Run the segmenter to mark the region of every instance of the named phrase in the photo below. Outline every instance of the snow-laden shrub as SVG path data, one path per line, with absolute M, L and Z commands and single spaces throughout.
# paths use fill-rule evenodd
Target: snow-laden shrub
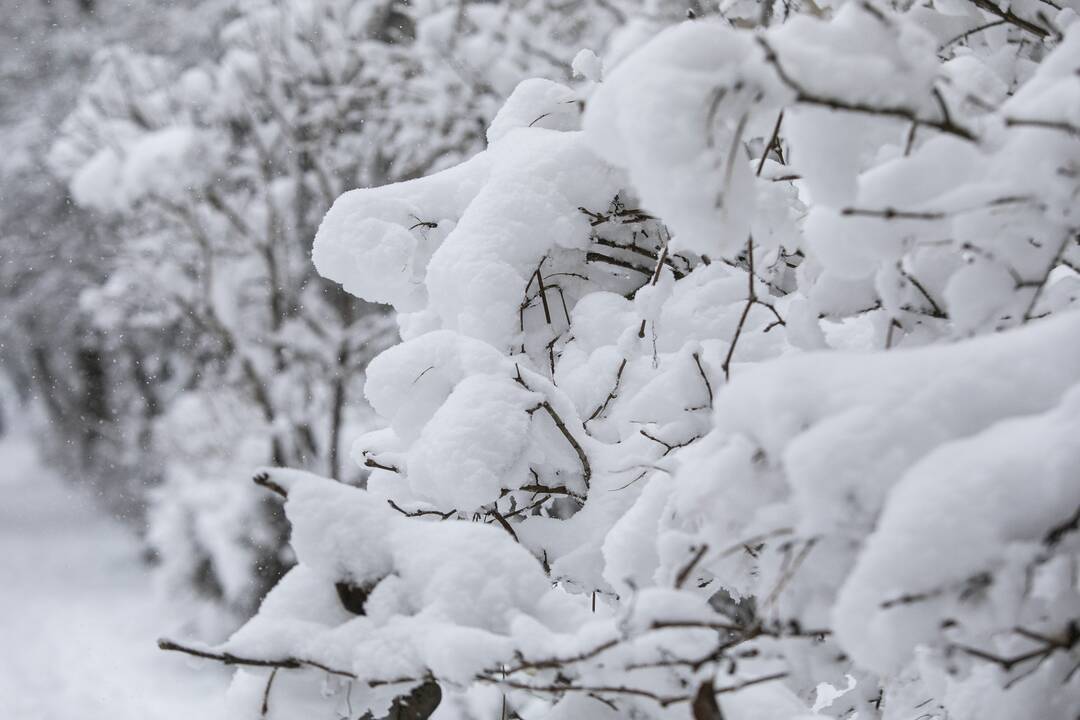
M 242 3 L 218 34 L 220 52 L 193 66 L 116 46 L 103 50 L 50 155 L 51 166 L 68 181 L 73 200 L 115 227 L 116 238 L 96 269 L 107 277 L 82 292 L 79 314 L 109 340 L 107 353 L 131 359 L 108 377 L 115 386 L 134 375 L 138 391 L 125 407 L 107 407 L 114 436 L 135 439 L 125 448 L 135 482 L 123 484 L 139 506 L 149 504 L 150 539 L 166 585 L 179 595 L 192 588 L 242 615 L 251 612 L 291 557 L 283 546 L 280 507 L 245 481 L 253 464 L 291 465 L 361 484 L 366 470 L 346 461 L 344 437 L 370 425 L 371 415 L 360 397 L 365 363 L 394 335 L 388 316 L 318 276 L 310 261 L 311 243 L 321 218 L 345 188 L 400 180 L 453 164 L 481 149 L 487 125 L 517 81 L 536 74 L 568 79 L 577 45 L 597 45 L 620 21 L 622 10 L 585 3 L 554 14 L 535 4 L 499 7 L 489 4 L 254 0 Z M 185 449 L 176 435 L 208 442 L 202 453 Z M 121 484 L 114 467 L 99 484 L 112 490 Z M 208 531 L 225 516 L 229 532 Z M 231 442 L 248 451 L 225 452 Z M 148 495 L 143 486 L 164 484 Z
M 394 306 L 403 339 L 368 366 L 365 395 L 386 426 L 356 439 L 352 456 L 372 473 L 363 491 L 298 472 L 266 470 L 255 481 L 286 499 L 298 564 L 268 596 L 257 616 L 219 648 L 162 645 L 240 666 L 229 701 L 238 717 L 727 718 L 1074 718 L 1080 710 L 1080 443 L 1080 314 L 1075 309 L 1080 106 L 1080 30 L 1070 24 L 1076 13 L 1030 2 L 1004 8 L 981 2 L 896 9 L 851 2 L 812 16 L 770 12 L 756 31 L 702 18 L 662 31 L 600 76 L 587 54 L 578 64 L 590 80 L 576 89 L 536 80 L 520 84 L 488 129 L 488 149 L 452 168 L 409 182 L 347 192 L 320 225 L 313 256 L 318 271 L 360 297 Z M 636 42 L 630 29 L 615 44 Z

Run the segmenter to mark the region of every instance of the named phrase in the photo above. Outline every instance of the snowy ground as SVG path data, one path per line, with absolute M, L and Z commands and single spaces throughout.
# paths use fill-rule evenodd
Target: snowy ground
M 2 720 L 215 720 L 228 676 L 217 668 L 160 652 L 154 642 L 169 623 L 168 609 L 154 596 L 146 570 L 137 562 L 138 546 L 126 531 L 101 515 L 87 499 L 42 468 L 26 438 L 0 438 L 0 702 Z

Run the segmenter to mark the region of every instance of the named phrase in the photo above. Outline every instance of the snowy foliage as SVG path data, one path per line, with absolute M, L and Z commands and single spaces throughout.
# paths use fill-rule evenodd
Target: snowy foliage
M 211 51 L 159 53 L 151 43 L 105 45 L 88 62 L 90 74 L 48 154 L 47 166 L 70 190 L 70 198 L 103 249 L 85 260 L 89 277 L 75 282 L 64 321 L 88 326 L 93 351 L 77 355 L 76 382 L 85 381 L 88 409 L 49 405 L 58 446 L 85 435 L 76 457 L 102 456 L 100 465 L 85 470 L 114 502 L 120 497 L 145 531 L 167 593 L 196 600 L 211 628 L 223 608 L 245 618 L 292 560 L 279 503 L 244 482 L 252 466 L 271 464 L 304 468 L 360 485 L 367 470 L 345 461 L 346 440 L 374 421 L 361 396 L 364 366 L 396 333 L 386 312 L 357 300 L 316 274 L 310 260 L 311 243 L 324 212 L 346 188 L 403 180 L 453 165 L 482 149 L 488 125 L 518 81 L 536 75 L 566 80 L 573 73 L 569 59 L 580 45 L 600 46 L 625 15 L 617 4 L 578 3 L 554 13 L 543 4 L 377 3 L 360 0 L 245 0 L 226 10 L 209 0 L 194 10 L 177 38 L 198 35 Z M 31 353 L 26 373 L 40 375 L 46 401 L 52 401 L 48 362 Z
M 320 225 L 312 256 L 319 273 L 365 300 L 394 306 L 402 339 L 367 367 L 365 394 L 384 427 L 356 438 L 351 457 L 371 472 L 364 490 L 289 470 L 268 469 L 255 480 L 285 500 L 297 562 L 248 624 L 220 647 L 162 646 L 240 665 L 229 701 L 238 717 L 429 717 L 799 719 L 813 717 L 997 719 L 1075 717 L 1080 710 L 1080 445 L 1080 313 L 1075 310 L 1080 254 L 1080 34 L 1075 9 L 1026 0 L 1006 8 L 982 1 L 889 6 L 864 2 L 828 3 L 819 12 L 725 2 L 723 19 L 700 17 L 656 32 L 655 22 L 629 21 L 600 54 L 577 53 L 575 86 L 537 79 L 520 82 L 487 128 L 487 149 L 427 177 L 342 194 Z
M 19 3 L 0 16 L 0 112 L 0 143 L 4 148 L 0 169 L 0 370 L 14 384 L 20 397 L 35 407 L 24 415 L 37 425 L 34 435 L 52 466 L 88 485 L 110 510 L 137 524 L 143 517 L 146 484 L 157 479 L 155 459 L 146 451 L 143 418 L 145 381 L 160 363 L 149 357 L 142 367 L 123 338 L 110 337 L 78 308 L 82 291 L 105 281 L 116 246 L 117 229 L 113 218 L 99 218 L 71 201 L 66 181 L 51 173 L 46 159 L 65 115 L 69 113 L 92 65 L 91 58 L 103 47 L 116 42 L 186 60 L 206 56 L 208 30 L 218 21 L 224 0 L 147 0 L 134 6 L 88 0 Z
M 69 182 L 74 201 L 119 224 L 120 241 L 109 259 L 106 280 L 82 292 L 80 308 L 112 343 L 111 352 L 127 351 L 142 374 L 140 411 L 119 413 L 126 423 L 117 433 L 141 437 L 141 460 L 160 469 L 163 486 L 148 494 L 148 539 L 160 561 L 162 583 L 173 594 L 193 593 L 244 617 L 290 563 L 279 506 L 242 482 L 253 465 L 272 463 L 305 467 L 356 483 L 363 471 L 342 464 L 343 431 L 367 425 L 371 413 L 359 400 L 363 365 L 394 335 L 386 317 L 321 281 L 309 265 L 310 244 L 319 220 L 336 195 L 381 164 L 364 132 L 365 113 L 381 100 L 359 76 L 372 68 L 356 45 L 389 21 L 358 3 L 327 3 L 320 7 L 255 2 L 221 31 L 222 55 L 211 64 L 190 66 L 116 46 L 100 52 L 94 73 L 50 154 L 50 165 Z

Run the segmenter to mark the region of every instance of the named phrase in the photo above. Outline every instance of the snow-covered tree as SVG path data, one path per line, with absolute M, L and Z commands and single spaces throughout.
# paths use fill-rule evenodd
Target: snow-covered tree
M 981 0 L 895 6 L 865 2 L 744 7 L 736 2 L 651 36 L 632 23 L 612 39 L 610 72 L 588 50 L 577 55 L 575 87 L 537 78 L 520 83 L 486 130 L 487 149 L 424 178 L 342 194 L 321 224 L 313 251 L 317 271 L 359 297 L 395 308 L 402 340 L 369 364 L 364 395 L 386 426 L 355 439 L 352 458 L 372 471 L 365 490 L 280 468 L 259 473 L 256 483 L 284 498 L 298 563 L 268 596 L 256 616 L 222 646 L 161 645 L 238 666 L 230 701 L 238 717 L 727 718 L 1075 718 L 1080 710 L 1080 314 L 1076 310 L 1080 174 L 1080 34 L 1075 7 L 1028 0 L 1005 6 Z
M 219 0 L 147 1 L 135 7 L 70 0 L 22 3 L 0 17 L 0 41 L 6 49 L 0 60 L 0 143 L 6 150 L 0 168 L 0 332 L 0 370 L 35 407 L 39 439 L 52 464 L 88 483 L 113 511 L 135 521 L 141 517 L 144 483 L 154 477 L 154 464 L 140 445 L 142 374 L 125 345 L 108 338 L 77 308 L 81 291 L 104 280 L 113 251 L 115 227 L 99 222 L 72 202 L 65 182 L 50 171 L 46 158 L 65 114 L 70 112 L 95 52 L 107 44 L 121 40 L 133 47 L 153 46 L 157 52 L 179 58 L 205 54 L 207 30 L 222 9 Z
M 223 29 L 224 55 L 214 64 L 190 67 L 118 47 L 99 54 L 96 78 L 85 90 L 51 156 L 52 165 L 69 180 L 75 201 L 116 220 L 120 237 L 104 283 L 83 293 L 82 304 L 118 354 L 128 346 L 145 377 L 146 411 L 121 414 L 129 426 L 145 416 L 141 460 L 158 456 L 164 464 L 164 485 L 152 492 L 148 539 L 160 557 L 164 579 L 175 593 L 191 588 L 238 612 L 247 613 L 287 565 L 278 506 L 237 481 L 254 464 L 289 464 L 356 481 L 361 470 L 342 468 L 339 451 L 344 426 L 364 422 L 365 407 L 356 401 L 364 364 L 389 332 L 385 319 L 314 276 L 307 254 L 319 220 L 334 197 L 372 162 L 372 152 L 362 152 L 364 114 L 375 99 L 356 75 L 366 67 L 350 47 L 370 29 L 361 22 L 352 34 L 333 35 L 342 18 L 336 12 L 355 4 L 337 3 L 314 15 L 297 6 L 258 4 Z
M 114 46 L 97 54 L 93 73 L 50 156 L 50 166 L 69 183 L 76 204 L 95 213 L 117 238 L 98 270 L 108 276 L 82 294 L 79 317 L 91 316 L 105 356 L 122 364 L 138 382 L 109 409 L 127 466 L 154 469 L 151 476 L 132 472 L 124 492 L 144 501 L 146 485 L 165 483 L 149 493 L 148 539 L 161 562 L 163 578 L 173 595 L 194 591 L 242 614 L 249 611 L 290 562 L 277 503 L 236 478 L 265 463 L 300 467 L 356 483 L 368 469 L 341 461 L 342 438 L 371 421 L 359 392 L 367 359 L 393 334 L 384 316 L 316 275 L 310 261 L 310 245 L 322 216 L 343 189 L 409 178 L 454 164 L 482 149 L 485 128 L 517 81 L 536 74 L 569 79 L 572 54 L 579 45 L 599 45 L 625 15 L 616 5 L 574 2 L 557 13 L 542 3 L 507 5 L 322 0 L 303 3 L 255 0 L 238 4 L 238 14 L 220 32 L 220 52 L 200 63 Z

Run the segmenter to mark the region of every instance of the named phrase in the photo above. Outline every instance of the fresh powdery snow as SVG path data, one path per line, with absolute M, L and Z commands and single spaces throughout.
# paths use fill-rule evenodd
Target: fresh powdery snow
M 780 720 L 821 716 L 882 720 L 1011 720 L 1022 715 L 1069 720 L 1080 711 L 1080 591 L 1078 587 L 1080 320 L 1075 304 L 1079 25 L 1023 70 L 1022 88 L 995 107 L 971 101 L 964 88 L 995 85 L 961 62 L 943 69 L 938 50 L 951 33 L 917 16 L 849 2 L 820 17 L 802 14 L 753 32 L 712 18 L 666 28 L 601 74 L 589 54 L 577 57 L 578 84 L 522 81 L 488 127 L 487 148 L 457 165 L 408 182 L 349 191 L 337 199 L 315 237 L 313 256 L 318 271 L 362 299 L 393 305 L 402 338 L 367 367 L 365 393 L 382 426 L 355 438 L 352 458 L 371 471 L 364 488 L 272 468 L 256 480 L 283 498 L 299 563 L 271 593 L 257 615 L 221 646 L 176 648 L 224 662 L 246 659 L 229 694 L 236 712 L 251 718 L 266 696 L 284 717 L 334 718 L 360 708 L 379 718 L 443 698 L 433 718 L 549 717 Z
M 147 445 L 163 455 L 147 533 L 174 588 L 201 587 L 241 625 L 218 644 L 188 640 L 132 572 L 115 576 L 107 562 L 135 551 L 114 529 L 88 527 L 100 545 L 55 546 L 86 520 L 68 500 L 46 508 L 60 486 L 12 478 L 10 494 L 37 511 L 11 525 L 26 550 L 11 553 L 16 590 L 52 591 L 11 608 L 16 665 L 3 676 L 36 701 L 72 695 L 64 710 L 83 716 L 110 703 L 150 717 L 194 686 L 183 665 L 153 653 L 151 636 L 176 657 L 198 658 L 216 690 L 222 664 L 235 667 L 223 699 L 231 720 L 1028 720 L 1078 720 L 1080 706 L 1080 0 L 983 0 L 670 3 L 628 0 L 564 3 L 376 3 L 252 1 L 226 31 L 223 66 L 208 76 L 186 75 L 182 95 L 152 63 L 102 63 L 101 87 L 80 103 L 61 144 L 75 201 L 126 218 L 116 272 L 82 299 L 99 329 L 121 348 L 149 334 L 196 350 L 150 364 L 173 384 L 145 401 Z M 131 98 L 127 77 L 159 111 L 113 123 Z M 97 608 L 87 629 L 77 623 L 85 604 Z
M 228 675 L 222 670 L 193 665 L 187 658 L 165 655 L 156 647 L 156 637 L 173 625 L 173 609 L 156 595 L 136 541 L 127 530 L 102 516 L 89 497 L 42 466 L 29 437 L 19 431 L 0 440 L 0 570 L 0 716 L 6 720 L 217 720 Z

